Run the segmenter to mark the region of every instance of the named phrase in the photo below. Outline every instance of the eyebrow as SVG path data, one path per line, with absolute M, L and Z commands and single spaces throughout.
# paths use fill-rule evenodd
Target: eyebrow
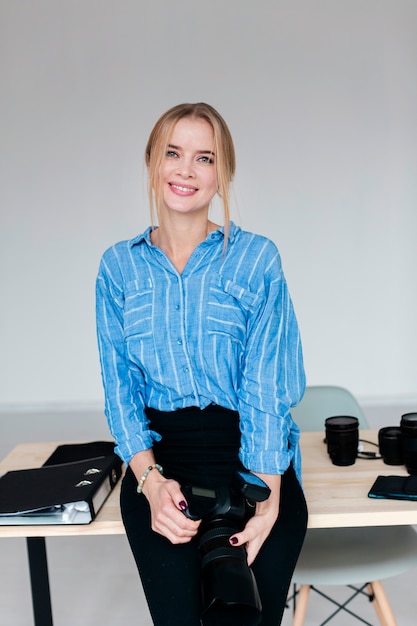
M 197 152 L 200 154 L 208 154 L 214 156 L 215 156 L 215 153 L 213 151 L 207 150 L 198 150 Z M 180 147 L 173 144 L 168 144 L 168 148 L 172 148 L 176 150 L 180 150 L 181 149 Z

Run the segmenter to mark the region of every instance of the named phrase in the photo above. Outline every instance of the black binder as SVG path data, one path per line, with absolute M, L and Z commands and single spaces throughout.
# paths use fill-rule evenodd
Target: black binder
M 65 444 L 57 448 L 42 467 L 23 470 L 10 471 L 0 478 L 0 525 L 78 524 L 88 524 L 95 518 L 102 505 L 120 478 L 122 471 L 122 461 L 114 452 L 114 444 L 107 442 L 95 442 L 84 444 Z

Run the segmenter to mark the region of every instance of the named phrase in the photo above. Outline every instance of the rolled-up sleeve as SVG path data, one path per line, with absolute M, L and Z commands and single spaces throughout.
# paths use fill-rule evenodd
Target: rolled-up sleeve
M 144 408 L 143 395 L 144 382 L 142 373 L 138 367 L 129 361 L 126 351 L 123 328 L 123 318 L 124 302 L 123 285 L 115 255 L 111 248 L 102 258 L 96 282 L 96 313 L 97 333 L 101 370 L 105 399 L 105 412 L 111 433 L 115 440 L 117 453 L 127 464 L 135 453 L 151 447 L 154 439 L 159 439 L 159 435 L 149 430 Z
M 282 269 L 279 254 L 276 250 L 271 256 L 263 278 L 263 293 L 259 303 L 248 322 L 248 339 L 244 355 L 239 392 L 239 410 L 241 421 L 241 444 L 240 457 L 244 465 L 251 470 L 268 473 L 284 473 L 292 461 L 299 465 L 299 430 L 291 418 L 290 409 L 300 401 L 305 389 L 305 376 L 300 336 L 297 322 L 287 285 Z

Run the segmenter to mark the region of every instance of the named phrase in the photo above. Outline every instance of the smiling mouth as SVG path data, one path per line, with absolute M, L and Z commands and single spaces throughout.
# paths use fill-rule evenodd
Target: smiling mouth
M 198 190 L 194 187 L 187 187 L 171 183 L 169 183 L 170 187 L 175 190 L 181 193 L 193 193 L 197 191 Z

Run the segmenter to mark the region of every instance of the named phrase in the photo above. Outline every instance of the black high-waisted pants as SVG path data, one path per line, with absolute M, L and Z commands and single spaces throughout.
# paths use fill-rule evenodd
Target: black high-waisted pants
M 185 544 L 173 545 L 164 537 L 153 531 L 150 526 L 150 512 L 146 497 L 136 493 L 137 482 L 132 471 L 128 469 L 122 483 L 121 498 L 122 515 L 128 538 L 139 572 L 152 617 L 155 626 L 199 626 L 201 609 L 200 588 L 200 563 L 196 538 Z M 166 413 L 148 409 L 147 414 L 151 428 L 163 436 L 162 440 L 154 444 L 155 460 L 163 466 L 165 476 L 176 479 L 182 484 L 191 484 L 210 487 L 229 483 L 232 475 L 236 469 L 243 469 L 238 457 L 240 441 L 238 413 L 213 405 L 203 410 L 194 407 Z M 292 575 L 304 539 L 307 522 L 307 510 L 304 495 L 291 465 L 282 477 L 280 508 L 279 517 L 252 566 L 262 603 L 262 626 L 280 626 Z

